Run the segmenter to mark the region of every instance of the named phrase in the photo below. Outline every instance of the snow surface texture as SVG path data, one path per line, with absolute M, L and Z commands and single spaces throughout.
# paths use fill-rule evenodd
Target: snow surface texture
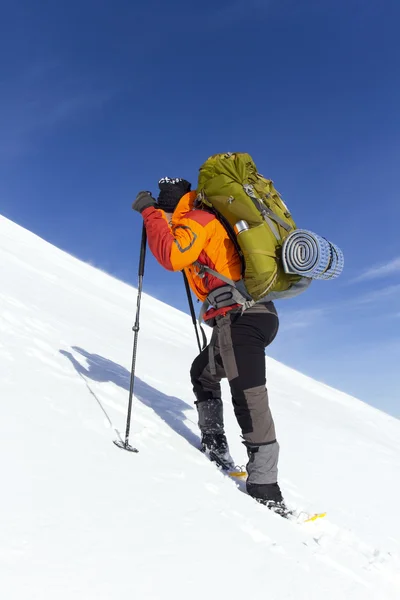
M 127 404 L 136 290 L 59 250 L 4 218 L 0 218 L 0 349 L 1 381 L 0 450 L 2 458 L 2 492 L 0 496 L 0 596 L 9 600 L 113 600 L 117 598 L 183 600 L 266 598 L 273 600 L 400 599 L 400 422 L 376 409 L 268 359 L 268 384 L 281 447 L 280 482 L 288 504 L 307 511 L 328 511 L 326 519 L 300 525 L 283 520 L 255 502 L 201 454 L 188 371 L 197 350 L 191 321 L 186 315 L 150 297 L 143 296 L 131 441 L 141 452 L 132 455 L 114 446 L 115 428 L 124 432 Z M 224 385 L 226 422 L 232 453 L 239 465 L 247 461 L 230 404 L 228 386 Z

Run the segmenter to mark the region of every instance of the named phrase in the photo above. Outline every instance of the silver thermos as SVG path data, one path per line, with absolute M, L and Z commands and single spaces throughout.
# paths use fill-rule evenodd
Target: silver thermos
M 234 226 L 234 230 L 236 234 L 237 235 L 241 234 L 243 231 L 247 231 L 250 228 L 248 224 L 245 220 L 239 220 Z

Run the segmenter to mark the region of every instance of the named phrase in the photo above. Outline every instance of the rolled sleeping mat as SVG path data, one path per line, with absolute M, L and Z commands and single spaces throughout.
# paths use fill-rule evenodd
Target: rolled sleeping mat
M 287 274 L 294 274 L 314 279 L 330 279 L 338 277 L 342 272 L 344 265 L 344 257 L 342 251 L 334 244 L 314 233 L 306 230 L 297 229 L 288 235 L 282 246 L 282 258 L 284 269 Z

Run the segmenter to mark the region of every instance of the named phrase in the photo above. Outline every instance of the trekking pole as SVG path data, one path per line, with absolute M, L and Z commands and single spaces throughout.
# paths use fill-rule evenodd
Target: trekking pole
M 207 345 L 207 341 L 203 330 L 200 325 L 200 327 L 203 339 L 203 347 L 202 348 L 198 331 L 197 327 L 197 323 L 193 301 L 191 294 L 190 287 L 186 275 L 184 271 L 182 271 L 184 281 L 188 300 L 191 315 L 197 341 L 199 352 L 203 351 L 201 350 Z
M 138 452 L 138 450 L 129 444 L 129 440 L 131 417 L 133 394 L 135 379 L 135 370 L 137 349 L 139 328 L 141 296 L 142 295 L 143 281 L 145 262 L 146 248 L 147 238 L 145 225 L 143 223 L 142 233 L 140 253 L 138 273 L 137 305 L 135 323 L 132 329 L 134 333 L 134 338 L 132 360 L 131 372 L 128 407 L 125 437 L 125 441 L 119 440 L 120 439 L 114 440 L 114 444 L 120 448 L 132 452 Z

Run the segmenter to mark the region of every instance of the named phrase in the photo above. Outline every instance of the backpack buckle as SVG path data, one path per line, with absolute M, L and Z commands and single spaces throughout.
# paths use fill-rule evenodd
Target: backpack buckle
M 206 273 L 205 274 L 204 264 L 203 266 L 200 262 L 196 261 L 196 262 L 192 264 L 197 268 L 197 274 L 200 279 L 202 279 L 204 278 Z

